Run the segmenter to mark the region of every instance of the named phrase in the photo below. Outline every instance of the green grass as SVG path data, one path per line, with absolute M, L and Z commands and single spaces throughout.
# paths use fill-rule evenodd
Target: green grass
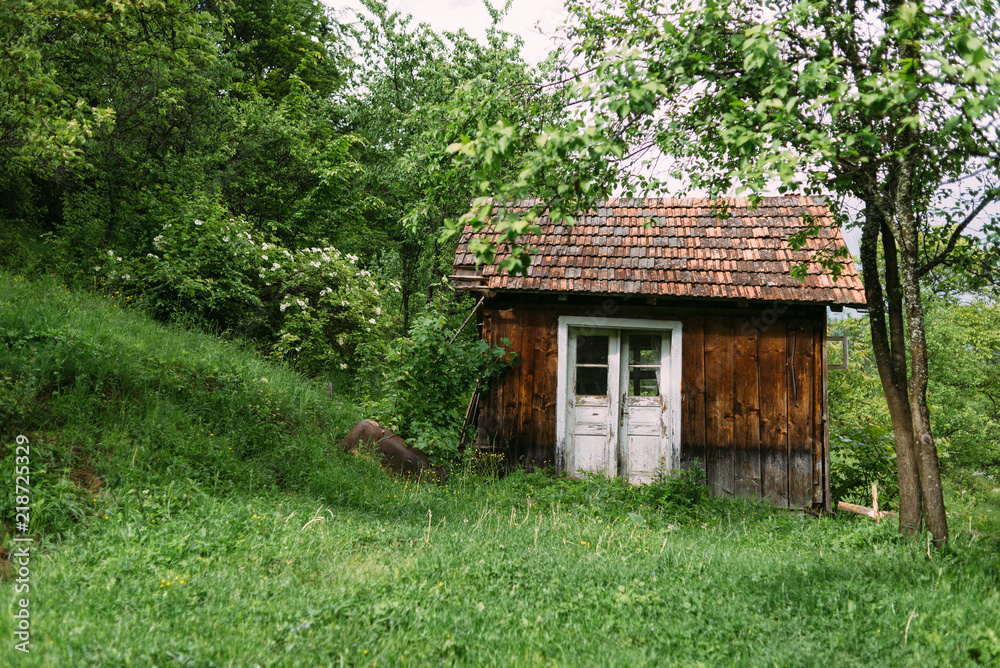
M 0 274 L 0 373 L 4 379 L 4 445 L 16 430 L 29 435 L 44 476 L 33 482 L 33 498 L 53 508 L 39 517 L 41 546 L 32 559 L 31 599 L 33 652 L 15 653 L 11 615 L 0 615 L 0 665 L 277 665 L 776 665 L 995 665 L 1000 659 L 1000 551 L 996 540 L 969 532 L 995 535 L 1000 498 L 988 481 L 949 487 L 953 540 L 947 548 L 928 551 L 925 539 L 903 541 L 890 523 L 843 516 L 815 519 L 753 503 L 692 498 L 686 481 L 641 489 L 606 480 L 575 481 L 519 472 L 498 481 L 459 470 L 442 487 L 387 478 L 370 461 L 334 453 L 336 442 L 357 414 L 320 387 L 211 337 L 154 325 L 138 315 L 48 283 L 24 283 Z M 67 478 L 82 467 L 104 483 L 94 495 Z

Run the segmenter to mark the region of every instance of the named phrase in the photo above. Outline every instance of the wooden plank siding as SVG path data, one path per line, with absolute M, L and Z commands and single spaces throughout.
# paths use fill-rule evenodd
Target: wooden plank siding
M 760 402 L 758 348 L 758 332 L 748 320 L 736 321 L 734 350 L 735 354 L 733 428 L 735 496 L 755 499 L 761 497 Z
M 813 477 L 812 462 L 814 438 L 813 429 L 813 326 L 795 321 L 788 326 L 786 348 L 788 352 L 788 370 L 790 389 L 788 396 L 788 464 L 789 506 L 811 507 Z
M 830 506 L 828 451 L 826 415 L 825 309 L 653 307 L 626 303 L 616 307 L 613 317 L 676 320 L 682 322 L 681 379 L 681 467 L 689 467 L 698 459 L 714 495 L 764 498 L 779 506 Z M 479 314 L 483 338 L 498 346 L 506 336 L 521 363 L 491 385 L 479 411 L 479 446 L 494 444 L 506 454 L 508 465 L 553 465 L 556 461 L 557 318 L 561 315 L 594 315 L 593 308 L 552 302 L 486 305 Z
M 556 398 L 558 367 L 558 322 L 555 314 L 548 314 L 544 322 L 540 322 L 537 336 L 544 340 L 540 350 L 544 350 L 544 372 L 538 400 L 540 413 L 543 418 L 539 424 L 541 431 L 540 445 L 536 449 L 540 454 L 543 465 L 556 465 L 555 446 L 557 417 L 556 412 Z M 537 367 L 538 371 L 543 368 Z
M 535 433 L 532 427 L 532 416 L 531 403 L 533 399 L 534 379 L 534 364 L 536 321 L 536 311 L 523 310 L 518 313 L 520 319 L 521 337 L 521 344 L 518 352 L 520 359 L 517 369 L 519 377 L 517 390 L 519 391 L 517 418 L 518 427 L 517 431 L 522 447 L 526 450 L 526 459 L 534 459 L 534 449 Z
M 508 464 L 527 463 L 534 465 L 553 464 L 555 456 L 555 397 L 557 364 L 557 317 L 538 310 L 503 309 L 499 310 L 484 310 L 481 316 L 483 338 L 495 346 L 503 346 L 504 337 L 511 343 L 505 347 L 519 357 L 519 362 L 501 378 L 491 383 L 479 415 L 478 447 L 494 448 L 506 453 Z
M 764 498 L 781 507 L 788 507 L 787 456 L 787 379 L 786 328 L 784 323 L 775 323 L 759 331 L 759 370 L 761 387 L 768 389 L 761 393 L 761 455 L 762 491 Z
M 707 480 L 712 493 L 717 496 L 733 496 L 735 491 L 735 480 L 733 443 L 734 379 L 734 330 L 733 319 L 713 316 L 705 321 L 705 338 L 706 446 Z
M 682 336 L 681 425 L 681 466 L 688 469 L 694 462 L 704 470 L 706 466 L 705 441 L 705 387 L 704 318 L 700 316 L 692 316 L 682 323 Z
M 501 427 L 502 440 L 506 443 L 510 443 L 521 436 L 517 433 L 520 396 L 519 385 L 524 368 L 522 364 L 518 364 L 508 373 L 503 393 L 504 417 Z M 502 312 L 504 324 L 504 335 L 510 341 L 509 350 L 521 355 L 522 328 L 520 323 L 522 311 L 510 309 Z

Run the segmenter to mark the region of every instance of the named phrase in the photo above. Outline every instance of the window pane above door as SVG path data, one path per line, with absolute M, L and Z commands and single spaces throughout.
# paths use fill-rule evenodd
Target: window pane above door
M 609 335 L 601 335 L 583 336 L 581 335 L 576 337 L 576 363 L 579 365 L 607 365 L 609 357 Z
M 658 334 L 633 334 L 629 336 L 629 363 L 632 365 L 660 365 L 660 347 L 662 335 Z
M 608 366 L 584 366 L 576 368 L 576 385 L 575 390 L 577 395 L 596 396 L 607 396 L 608 376 Z

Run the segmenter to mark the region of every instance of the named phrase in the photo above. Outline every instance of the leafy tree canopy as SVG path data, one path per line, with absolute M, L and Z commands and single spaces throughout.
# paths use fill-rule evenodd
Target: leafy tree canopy
M 329 10 L 315 0 L 249 0 L 235 3 L 227 13 L 230 23 L 225 49 L 242 74 L 243 84 L 236 89 L 239 95 L 256 94 L 279 100 L 291 91 L 293 74 L 321 97 L 328 97 L 340 88 L 350 64 L 344 52 L 340 25 L 329 16 Z

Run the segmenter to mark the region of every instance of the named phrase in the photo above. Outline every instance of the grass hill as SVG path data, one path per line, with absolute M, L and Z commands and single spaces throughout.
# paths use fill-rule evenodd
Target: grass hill
M 640 489 L 608 480 L 576 481 L 520 472 L 497 480 L 482 460 L 458 464 L 445 486 L 390 478 L 369 460 L 337 453 L 336 443 L 361 415 L 348 398 L 261 359 L 248 346 L 153 322 L 113 299 L 96 298 L 55 284 L 0 273 L 0 476 L 15 480 L 14 436 L 30 440 L 31 533 L 37 540 L 30 565 L 31 653 L 14 651 L 12 615 L 0 616 L 0 664 L 52 666 L 117 665 L 793 665 L 995 665 L 1000 659 L 1000 548 L 987 534 L 1000 534 L 1000 504 L 991 480 L 971 479 L 949 493 L 953 543 L 940 551 L 899 538 L 891 523 L 837 516 L 816 519 L 754 503 L 707 499 L 691 476 Z M 0 489 L 4 551 L 13 550 L 15 494 L 7 482 Z M 5 559 L 2 577 L 8 611 L 16 610 L 15 563 Z

